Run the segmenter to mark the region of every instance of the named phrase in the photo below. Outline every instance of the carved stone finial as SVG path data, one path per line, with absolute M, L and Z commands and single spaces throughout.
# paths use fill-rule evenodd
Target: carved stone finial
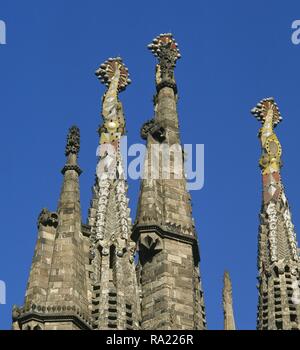
M 69 132 L 67 138 L 67 142 L 65 151 L 65 155 L 67 156 L 71 153 L 74 154 L 78 154 L 80 149 L 80 131 L 78 127 L 76 126 L 72 126 L 69 130 Z
M 56 228 L 58 225 L 58 214 L 55 212 L 50 212 L 47 208 L 43 208 L 38 218 L 38 227 L 39 229 L 40 225 L 47 226 L 52 226 Z
M 127 85 L 128 85 L 132 82 L 129 78 L 129 74 L 128 69 L 123 62 L 121 57 L 117 57 L 115 58 L 110 58 L 107 60 L 102 64 L 100 66 L 96 71 L 95 73 L 99 80 L 108 87 L 111 83 L 113 78 L 115 75 L 117 70 L 119 70 L 120 74 L 118 82 L 118 92 L 120 92 L 126 89 Z
M 165 83 L 167 82 L 175 84 L 174 77 L 174 69 L 176 65 L 176 61 L 181 57 L 177 44 L 171 33 L 160 34 L 160 35 L 153 39 L 152 43 L 147 46 L 151 51 L 159 60 L 159 64 L 156 69 L 156 78 L 157 84 Z

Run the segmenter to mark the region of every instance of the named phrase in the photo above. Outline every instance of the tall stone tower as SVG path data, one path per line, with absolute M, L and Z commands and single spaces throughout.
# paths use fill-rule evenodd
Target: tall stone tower
M 14 307 L 13 312 L 13 329 L 33 329 L 46 330 L 67 329 L 71 330 L 80 329 L 91 329 L 92 325 L 89 308 L 88 297 L 88 283 L 86 267 L 88 263 L 87 254 L 89 247 L 89 240 L 82 232 L 79 186 L 79 176 L 81 171 L 77 163 L 77 159 L 80 143 L 79 129 L 73 126 L 69 131 L 65 153 L 67 157 L 67 161 L 62 171 L 64 177 L 57 212 L 51 212 L 46 209 L 41 210 L 38 220 L 38 236 L 26 293 L 24 306 L 20 308 Z
M 100 80 L 108 87 L 102 99 L 102 107 L 103 125 L 99 128 L 100 144 L 98 151 L 99 160 L 96 172 L 96 182 L 93 189 L 93 197 L 89 214 L 88 223 L 91 233 L 91 242 L 90 257 L 92 286 L 92 312 L 96 329 L 140 329 L 140 308 L 139 293 L 136 276 L 134 257 L 136 244 L 131 240 L 131 226 L 130 211 L 128 207 L 127 188 L 122 161 L 120 146 L 121 137 L 125 134 L 125 122 L 122 105 L 118 97 L 118 93 L 126 88 L 130 81 L 128 71 L 120 57 L 110 59 L 100 66 L 96 73 Z
M 154 98 L 154 118 L 143 125 L 140 136 L 147 141 L 147 149 L 144 167 L 144 177 L 142 181 L 136 219 L 133 232 L 133 239 L 138 243 L 139 261 L 139 280 L 142 298 L 141 304 L 143 329 L 206 329 L 205 313 L 199 268 L 199 250 L 190 201 L 190 196 L 186 188 L 186 182 L 183 166 L 183 154 L 180 143 L 177 109 L 177 87 L 174 77 L 174 68 L 180 54 L 172 34 L 161 34 L 150 43 L 149 48 L 159 60 L 156 66 L 156 94 Z
M 262 155 L 259 163 L 262 171 L 263 195 L 260 217 L 258 256 L 259 284 L 259 296 L 257 328 L 261 330 L 300 329 L 300 293 L 299 258 L 296 237 L 288 203 L 280 175 L 282 148 L 273 129 L 282 119 L 278 108 L 272 97 L 261 101 L 252 112 L 262 124 L 259 134 L 262 148 Z

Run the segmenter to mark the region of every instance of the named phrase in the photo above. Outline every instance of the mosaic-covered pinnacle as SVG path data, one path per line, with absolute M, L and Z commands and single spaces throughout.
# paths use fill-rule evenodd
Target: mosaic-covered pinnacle
M 114 58 L 110 58 L 100 65 L 100 66 L 96 71 L 95 73 L 99 80 L 108 87 L 117 71 L 117 68 L 119 68 L 120 76 L 118 86 L 118 91 L 120 92 L 126 89 L 127 85 L 129 85 L 131 82 L 129 75 L 128 69 L 123 62 L 121 57 L 116 57 Z
M 271 98 L 266 98 L 260 101 L 255 108 L 252 109 L 251 112 L 257 119 L 263 123 L 266 121 L 266 117 L 271 110 L 273 113 L 272 121 L 274 127 L 281 122 L 282 118 L 278 107 L 273 97 L 269 97 Z

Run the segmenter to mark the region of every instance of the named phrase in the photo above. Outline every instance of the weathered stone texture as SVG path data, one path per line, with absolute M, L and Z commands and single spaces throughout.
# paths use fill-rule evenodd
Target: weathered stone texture
M 205 314 L 201 313 L 200 296 L 201 291 L 193 255 L 193 250 L 191 245 L 183 242 L 178 242 L 168 239 L 164 239 L 162 245 L 162 250 L 156 254 L 146 258 L 142 249 L 140 250 L 141 266 L 141 274 L 140 279 L 142 294 L 142 329 L 203 329 L 206 327 L 205 322 Z

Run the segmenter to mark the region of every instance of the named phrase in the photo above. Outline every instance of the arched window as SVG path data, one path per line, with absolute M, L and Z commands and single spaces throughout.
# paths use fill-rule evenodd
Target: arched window
M 111 280 L 116 287 L 116 275 L 117 271 L 116 260 L 116 249 L 115 245 L 111 245 L 110 247 L 109 258 L 109 262 L 110 276 Z
M 34 330 L 42 330 L 41 326 L 40 325 L 36 325 L 33 329 Z

